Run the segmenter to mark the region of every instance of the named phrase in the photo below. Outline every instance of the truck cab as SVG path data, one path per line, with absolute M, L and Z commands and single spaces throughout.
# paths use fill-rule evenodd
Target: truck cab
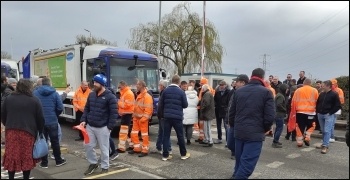
M 1 59 L 1 75 L 3 75 L 9 78 L 15 78 L 18 82 L 19 78 L 19 73 L 17 65 L 17 62 L 15 60 L 5 59 Z

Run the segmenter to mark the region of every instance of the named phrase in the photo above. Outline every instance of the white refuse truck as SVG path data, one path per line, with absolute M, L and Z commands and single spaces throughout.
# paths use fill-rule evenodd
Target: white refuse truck
M 67 95 L 67 98 L 64 102 L 64 108 L 63 112 L 60 116 L 71 122 L 75 121 L 75 112 L 72 104 L 72 100 L 74 93 L 80 85 L 83 79 L 93 84 L 92 83 L 93 76 L 99 73 L 104 73 L 107 78 L 107 86 L 113 88 L 117 94 L 117 98 L 119 94 L 117 87 L 117 85 L 122 79 L 134 88 L 136 84 L 135 78 L 145 81 L 148 87 L 148 90 L 152 92 L 154 99 L 154 115 L 156 115 L 156 106 L 159 98 L 158 83 L 160 75 L 165 76 L 164 70 L 158 67 L 158 61 L 156 56 L 143 51 L 95 44 L 86 46 L 83 42 L 79 44 L 67 45 L 65 47 L 48 50 L 44 50 L 39 48 L 31 51 L 30 53 L 29 64 L 23 60 L 23 64 L 27 63 L 23 68 L 23 74 L 30 74 L 30 76 L 47 76 L 51 78 L 52 84 L 61 95 L 68 85 L 70 86 L 72 91 Z

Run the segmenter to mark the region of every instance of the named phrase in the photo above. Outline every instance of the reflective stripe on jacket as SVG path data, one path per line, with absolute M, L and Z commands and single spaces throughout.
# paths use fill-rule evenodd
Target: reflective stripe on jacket
M 138 95 L 136 99 L 134 108 L 133 119 L 138 119 L 141 121 L 147 121 L 152 117 L 153 111 L 153 100 L 151 96 L 152 95 L 149 95 L 146 89 Z
M 292 106 L 295 105 L 296 111 L 298 114 L 299 112 L 306 113 L 315 113 L 316 111 L 316 103 L 319 95 L 317 89 L 312 87 L 308 85 L 303 85 L 305 86 L 301 87 L 295 91 L 292 101 Z
M 119 114 L 132 114 L 134 112 L 134 108 L 135 100 L 134 94 L 130 89 L 129 87 L 125 87 L 120 93 L 121 95 L 120 99 L 118 101 L 118 110 Z

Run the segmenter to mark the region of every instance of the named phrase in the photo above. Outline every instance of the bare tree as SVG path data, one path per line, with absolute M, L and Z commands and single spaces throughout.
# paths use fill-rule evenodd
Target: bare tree
M 90 44 L 103 44 L 108 45 L 117 46 L 117 42 L 116 41 L 112 43 L 112 42 L 102 38 L 97 38 L 93 36 L 91 38 L 84 35 L 77 35 L 76 38 L 76 43 L 83 42 L 84 42 L 84 41 L 89 43 Z
M 1 51 L 1 59 L 12 59 L 12 58 L 11 54 L 6 51 Z
M 201 68 L 201 62 L 202 26 L 202 20 L 197 13 L 190 12 L 189 2 L 185 2 L 176 6 L 171 13 L 164 16 L 161 20 L 162 24 L 161 29 L 161 41 L 160 56 L 164 57 L 161 61 L 161 66 L 169 68 L 173 67 L 177 68 L 177 73 L 180 74 L 188 72 L 199 72 Z M 221 66 L 224 49 L 220 42 L 218 33 L 214 26 L 215 25 L 206 19 L 206 25 L 205 46 L 206 52 L 205 63 L 205 72 L 222 72 Z M 131 29 L 131 40 L 126 41 L 130 48 L 142 50 L 157 55 L 158 39 L 158 24 L 155 22 L 150 22 L 146 24 L 140 24 L 138 27 Z

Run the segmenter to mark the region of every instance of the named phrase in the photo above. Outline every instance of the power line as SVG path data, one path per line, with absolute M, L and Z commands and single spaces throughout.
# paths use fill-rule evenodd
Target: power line
M 309 63 L 314 61 L 318 59 L 317 58 L 321 57 L 330 53 L 334 51 L 335 50 L 345 47 L 347 45 L 349 45 L 349 43 L 347 43 L 343 45 L 338 47 L 333 50 L 327 52 L 315 57 L 308 60 L 307 62 Z M 296 64 L 292 66 L 288 66 L 287 68 L 279 69 L 275 72 L 279 72 L 292 69 L 299 68 L 300 68 L 300 66 L 305 62 L 301 62 L 301 63 Z M 318 64 L 320 64 L 319 62 Z
M 339 27 L 333 31 L 329 33 L 317 40 L 313 42 L 309 43 L 305 46 L 298 49 L 294 52 L 292 52 L 294 53 L 288 56 L 291 57 L 307 49 L 308 48 L 309 48 L 314 44 L 325 39 L 339 31 L 349 25 L 349 23 L 345 24 L 344 25 Z M 280 60 L 279 60 L 278 62 L 284 62 Z M 289 58 L 285 58 L 283 60 L 287 59 Z
M 325 20 L 315 27 L 308 31 L 303 35 L 299 38 L 293 42 L 286 46 L 281 50 L 279 51 L 284 51 L 284 50 L 292 45 L 302 39 L 306 36 L 328 22 L 330 20 L 335 17 L 344 10 L 350 6 L 348 4 L 347 6 L 336 13 Z M 278 54 L 277 52 L 276 54 Z
M 313 54 L 306 56 L 302 58 L 298 58 L 301 59 L 306 59 L 315 55 L 318 55 L 320 51 L 321 52 L 330 51 L 328 50 L 333 49 L 337 47 L 339 45 L 345 42 L 346 42 L 345 46 L 348 42 L 349 44 L 349 38 L 333 45 L 331 45 L 331 46 L 321 50 L 316 50 L 318 51 Z M 277 65 L 276 64 L 278 65 L 277 61 L 276 63 L 273 63 L 273 65 Z M 294 61 L 295 63 L 295 60 Z

